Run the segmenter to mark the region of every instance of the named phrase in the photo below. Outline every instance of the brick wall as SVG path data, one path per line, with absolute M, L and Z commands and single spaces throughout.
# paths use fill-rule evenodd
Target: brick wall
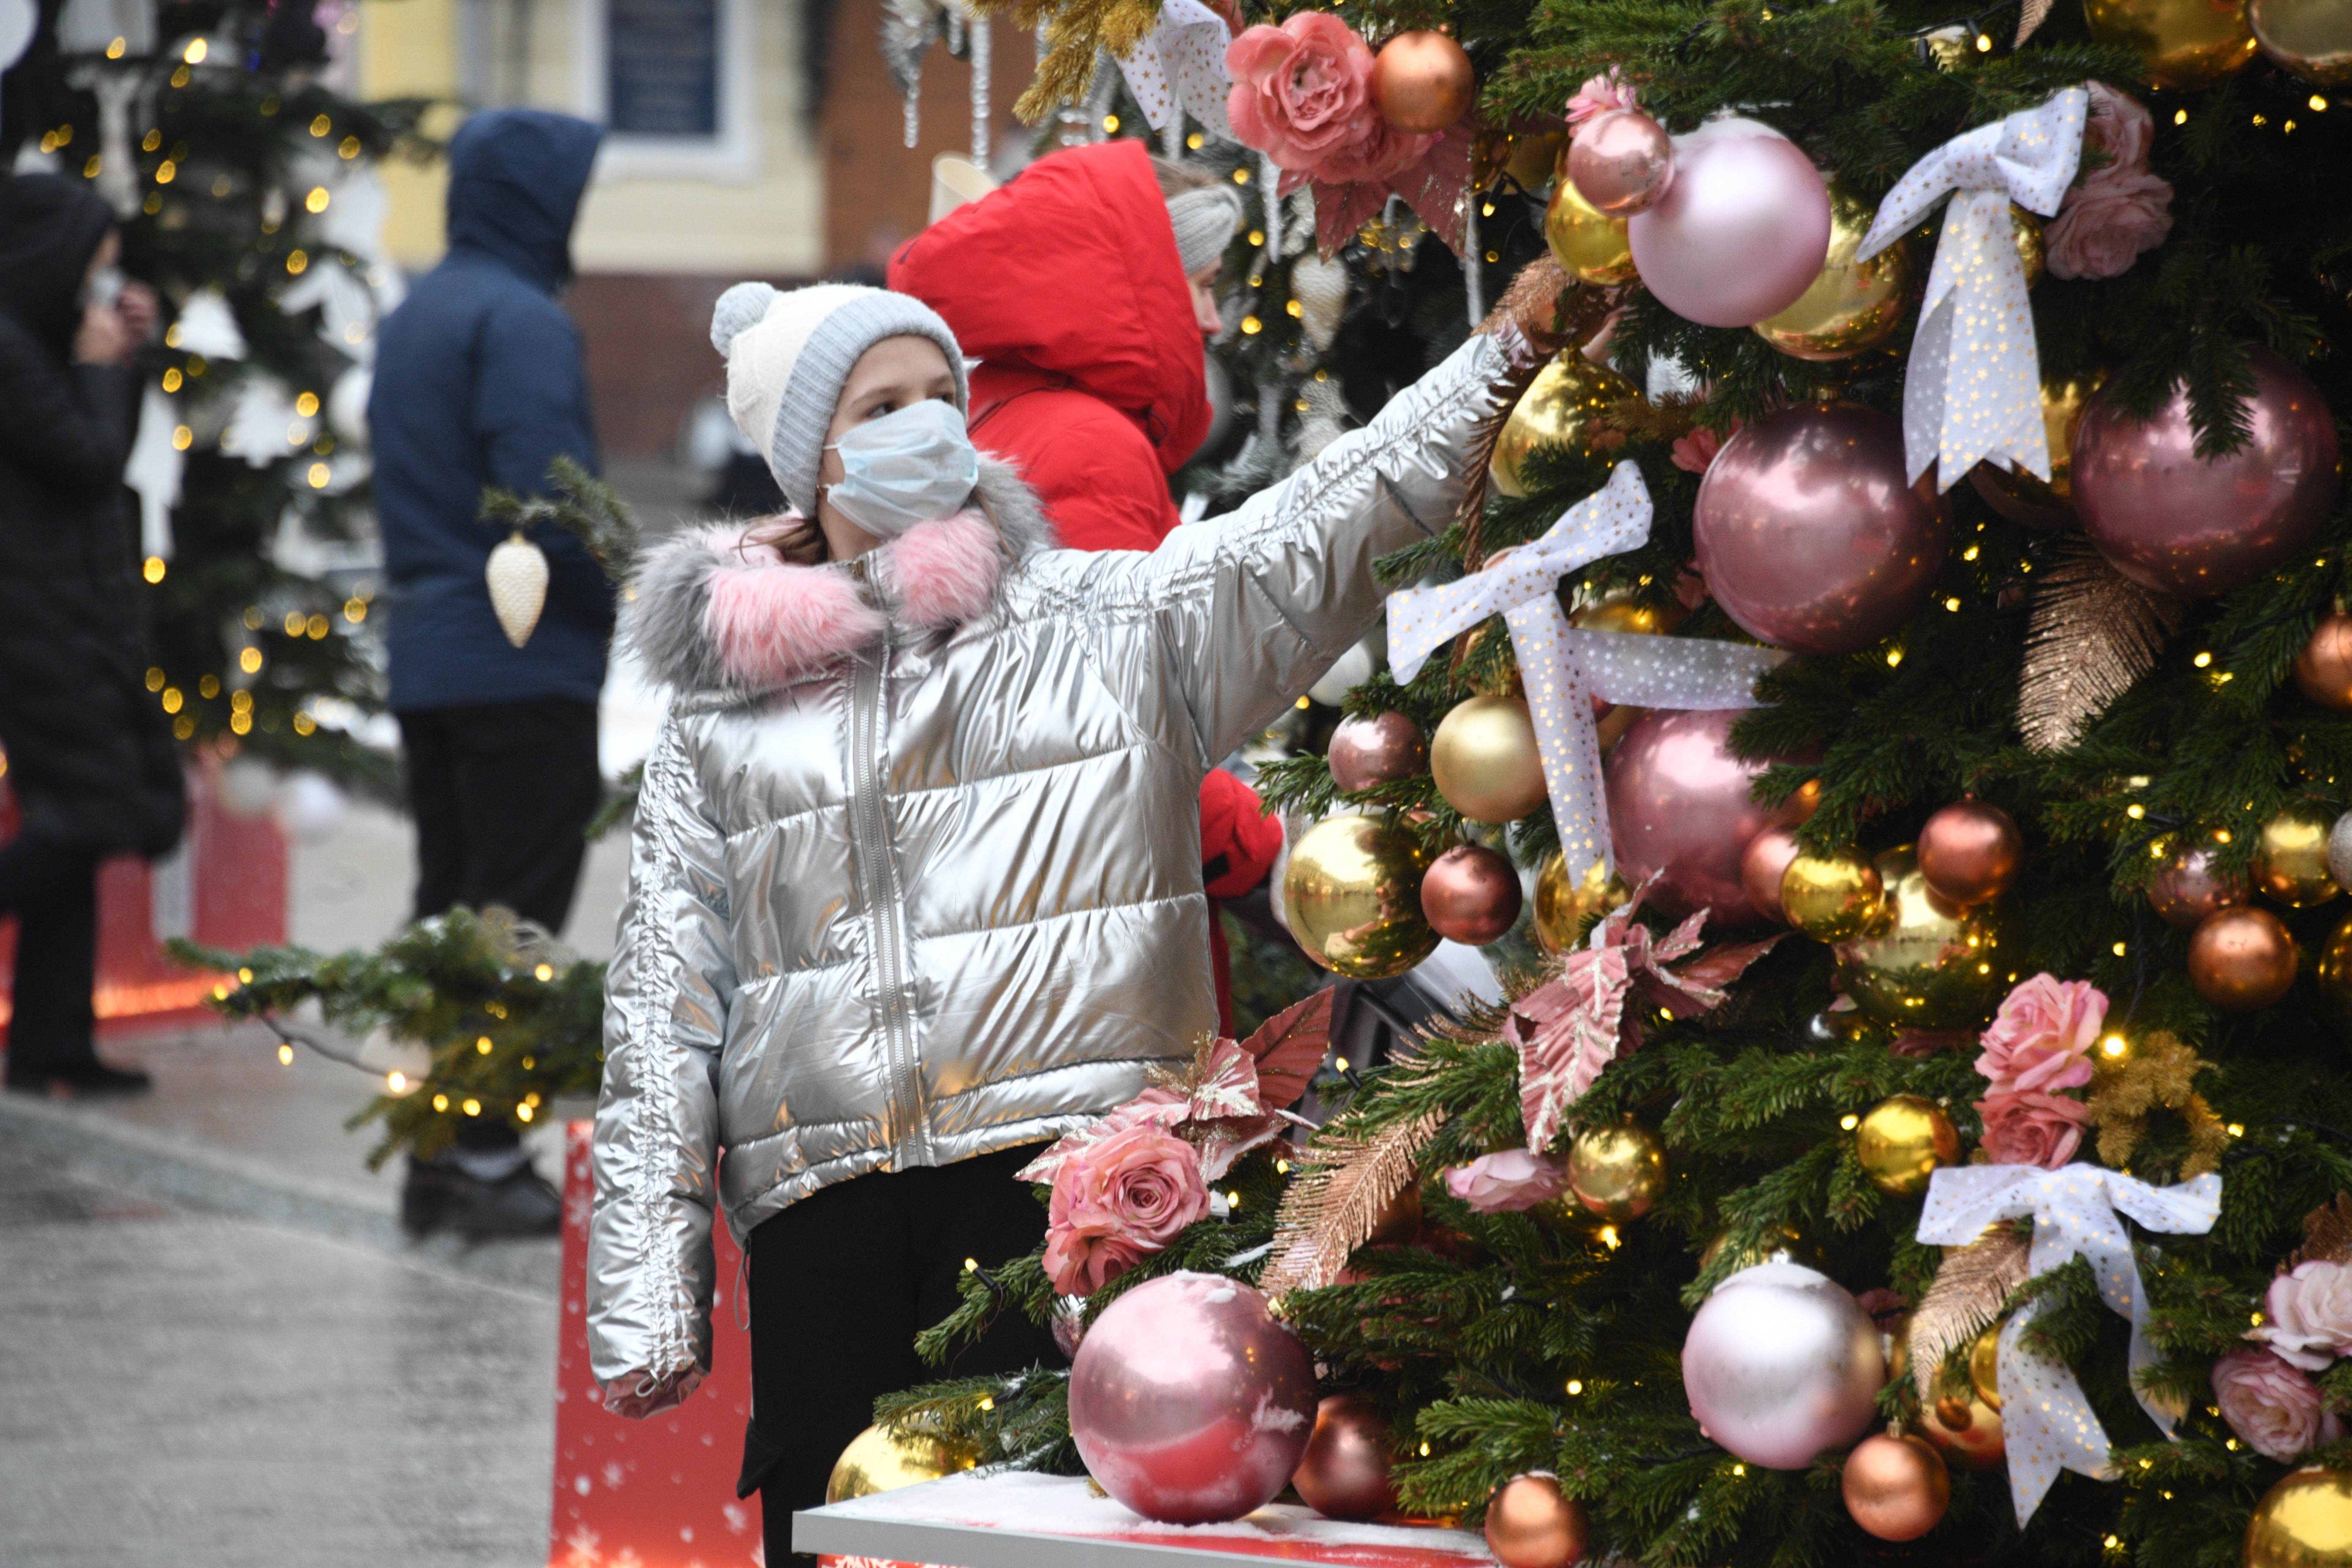
M 566 303 L 583 335 L 587 378 L 601 446 L 609 456 L 624 459 L 665 457 L 674 449 L 686 417 L 700 396 L 723 391 L 724 363 L 710 347 L 709 330 L 711 310 L 719 293 L 738 279 L 718 275 L 604 273 L 582 276 L 571 291 Z M 772 279 L 781 287 L 802 280 Z

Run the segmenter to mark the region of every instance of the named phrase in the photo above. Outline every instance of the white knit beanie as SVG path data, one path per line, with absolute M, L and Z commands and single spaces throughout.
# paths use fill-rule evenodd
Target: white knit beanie
M 711 325 L 711 342 L 728 360 L 727 405 L 736 426 L 764 457 L 786 500 L 805 515 L 814 515 L 822 449 L 846 377 L 867 348 L 885 338 L 905 334 L 926 337 L 941 347 L 955 378 L 957 407 L 968 412 L 967 366 L 953 333 L 933 310 L 910 296 L 864 286 L 823 283 L 781 292 L 766 283 L 745 282 L 731 287 L 717 300 Z
M 1244 217 L 1239 195 L 1221 184 L 1180 193 L 1166 201 L 1182 268 L 1188 279 L 1220 258 Z

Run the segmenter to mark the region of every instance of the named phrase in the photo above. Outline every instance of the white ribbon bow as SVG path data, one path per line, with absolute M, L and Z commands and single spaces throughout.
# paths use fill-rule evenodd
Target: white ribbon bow
M 1231 84 L 1223 60 L 1231 37 L 1226 23 L 1198 0 L 1164 0 L 1153 29 L 1118 64 L 1129 87 L 1154 131 L 1160 131 L 1185 111 L 1225 139 L 1233 139 L 1226 108 Z
M 1554 591 L 1559 578 L 1596 560 L 1637 548 L 1648 539 L 1653 505 L 1636 463 L 1621 461 L 1603 488 L 1566 512 L 1541 538 L 1493 557 L 1483 569 L 1449 584 L 1392 593 L 1388 601 L 1390 658 L 1399 679 L 1410 681 L 1437 646 L 1497 614 L 1504 615 L 1523 680 L 1559 838 L 1572 879 L 1581 878 L 1596 860 L 1613 872 L 1592 700 L 1664 708 L 1716 709 L 1752 707 L 1754 678 L 1787 657 L 1782 651 L 1718 641 L 1572 629 Z
M 2116 1172 L 2078 1163 L 2053 1171 L 2019 1164 L 1945 1168 L 1934 1172 L 1916 1236 L 1920 1242 L 1953 1246 L 1973 1242 L 1995 1222 L 2030 1216 L 2034 1224 L 2028 1268 L 2038 1277 L 2079 1256 L 2087 1259 L 2105 1301 L 2132 1322 L 2128 1364 L 2139 1405 L 2168 1436 L 2182 1411 L 2140 1390 L 2137 1376 L 2155 1358 L 2145 1334 L 2148 1309 L 2128 1236 L 2116 1215 L 2117 1209 L 2150 1229 L 2177 1234 L 2204 1234 L 2216 1220 L 2223 1181 L 2214 1173 L 2161 1189 Z M 2028 1351 L 2021 1339 L 2039 1305 L 2030 1304 L 2014 1314 L 1999 1335 L 1998 1368 L 2007 1460 L 2017 1521 L 2025 1524 L 2063 1468 L 2097 1479 L 2107 1478 L 2109 1442 L 2070 1368 Z
M 1951 193 L 1906 372 L 1904 419 L 1908 479 L 1937 463 L 1937 492 L 1948 489 L 1980 458 L 2005 457 L 2047 481 L 2051 463 L 2042 414 L 2038 353 L 2022 266 L 2017 256 L 2008 212 L 2011 201 L 2046 216 L 2055 214 L 2078 169 L 2087 110 L 2087 91 L 2080 87 L 2062 89 L 2044 104 L 1968 132 L 1916 163 L 1885 198 L 1856 257 L 1864 260 L 1894 244 Z

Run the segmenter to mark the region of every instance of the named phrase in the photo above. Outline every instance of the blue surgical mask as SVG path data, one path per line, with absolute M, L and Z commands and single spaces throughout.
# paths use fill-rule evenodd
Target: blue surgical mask
M 844 516 L 872 534 L 897 536 L 922 522 L 950 516 L 965 505 L 978 482 L 978 455 L 969 440 L 964 416 L 950 402 L 931 398 L 856 426 L 825 449 L 839 452 L 844 476 L 824 493 Z

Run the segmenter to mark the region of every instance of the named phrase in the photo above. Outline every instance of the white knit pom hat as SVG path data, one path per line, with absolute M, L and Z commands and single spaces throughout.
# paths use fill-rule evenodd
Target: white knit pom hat
M 886 337 L 915 334 L 940 345 L 955 377 L 957 407 L 968 412 L 968 368 L 953 332 L 933 310 L 910 296 L 860 285 L 818 284 L 781 291 L 765 283 L 747 282 L 732 286 L 718 300 L 712 318 L 711 342 L 728 360 L 727 407 L 740 431 L 761 450 L 787 500 L 805 515 L 815 515 L 818 475 L 825 437 L 847 375 L 866 349 Z
M 1182 268 L 1188 279 L 1222 257 L 1244 218 L 1243 205 L 1238 195 L 1224 185 L 1213 185 L 1182 192 L 1165 199 Z

